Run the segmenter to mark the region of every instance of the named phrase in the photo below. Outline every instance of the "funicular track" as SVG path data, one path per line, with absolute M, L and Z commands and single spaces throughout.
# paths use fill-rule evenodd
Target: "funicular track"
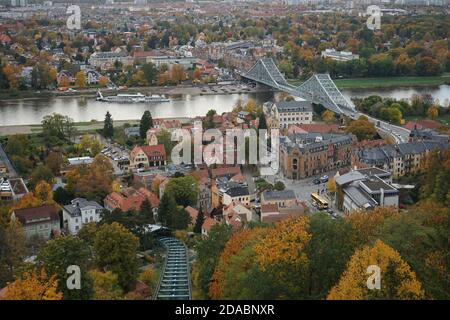
M 162 237 L 157 239 L 163 244 L 167 251 L 166 259 L 163 271 L 160 278 L 157 288 L 154 295 L 155 300 L 192 300 L 192 292 L 190 280 L 190 275 L 188 255 L 186 246 L 178 239 L 171 237 Z

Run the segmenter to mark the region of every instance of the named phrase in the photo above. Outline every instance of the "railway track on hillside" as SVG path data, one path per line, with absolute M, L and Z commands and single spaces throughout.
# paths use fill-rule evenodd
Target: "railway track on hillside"
M 192 300 L 192 292 L 190 278 L 190 272 L 187 248 L 186 248 L 185 244 L 178 239 L 171 237 L 162 237 L 157 239 L 163 244 L 167 251 L 166 259 L 162 273 L 156 291 L 155 289 L 154 300 Z

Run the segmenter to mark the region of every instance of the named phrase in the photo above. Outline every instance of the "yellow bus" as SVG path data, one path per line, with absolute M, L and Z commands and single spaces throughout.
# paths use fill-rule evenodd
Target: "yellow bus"
M 320 196 L 316 193 L 311 193 L 311 199 L 317 206 L 320 210 L 327 209 L 328 209 L 328 203 L 324 198 Z

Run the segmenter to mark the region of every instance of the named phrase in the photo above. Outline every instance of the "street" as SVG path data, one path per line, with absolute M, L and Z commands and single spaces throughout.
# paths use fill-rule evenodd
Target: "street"
M 311 212 L 318 211 L 313 205 L 311 198 L 311 193 L 317 193 L 322 196 L 329 201 L 329 206 L 333 211 L 338 212 L 334 205 L 333 201 L 331 200 L 326 191 L 326 183 L 321 183 L 317 185 L 313 183 L 313 179 L 319 178 L 324 175 L 328 175 L 328 177 L 332 178 L 336 174 L 337 170 L 335 170 L 328 172 L 324 173 L 303 179 L 299 180 L 293 180 L 285 178 L 280 171 L 277 175 L 273 176 L 268 176 L 264 177 L 267 181 L 273 184 L 277 181 L 281 181 L 286 185 L 286 189 L 290 189 L 294 191 L 297 199 L 307 204 Z

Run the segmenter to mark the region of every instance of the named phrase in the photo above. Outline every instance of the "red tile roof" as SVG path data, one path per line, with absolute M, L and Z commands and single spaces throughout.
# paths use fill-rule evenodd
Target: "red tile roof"
M 261 212 L 264 213 L 271 212 L 269 213 L 274 213 L 278 212 L 278 205 L 276 204 L 262 204 L 261 207 Z
M 342 132 L 337 124 L 331 124 L 316 123 L 312 124 L 304 124 L 290 125 L 288 131 L 289 132 L 300 132 L 300 133 L 304 131 L 306 132 L 323 133 L 337 133 Z
M 191 218 L 191 224 L 194 224 L 196 221 L 198 214 L 198 210 L 190 206 L 187 206 L 185 209 L 189 214 Z
M 159 206 L 159 200 L 156 195 L 152 192 L 144 188 L 141 188 L 138 190 L 130 188 L 125 190 L 123 195 L 115 192 L 108 194 L 104 201 L 106 207 L 113 209 L 117 209 L 118 208 L 125 212 L 133 209 L 138 210 L 141 206 L 145 199 L 147 199 L 150 201 L 152 208 Z
M 235 166 L 233 167 L 226 167 L 211 169 L 212 178 L 214 178 L 227 175 L 230 174 L 236 175 L 241 173 L 240 167 L 239 166 Z
M 204 222 L 202 228 L 204 230 L 208 232 L 209 232 L 214 225 L 220 222 L 212 218 L 208 217 L 207 217 Z
M 165 160 L 166 158 L 166 153 L 164 147 L 164 145 L 160 144 L 159 145 L 145 146 L 140 147 L 145 154 L 149 157 L 162 156 Z

